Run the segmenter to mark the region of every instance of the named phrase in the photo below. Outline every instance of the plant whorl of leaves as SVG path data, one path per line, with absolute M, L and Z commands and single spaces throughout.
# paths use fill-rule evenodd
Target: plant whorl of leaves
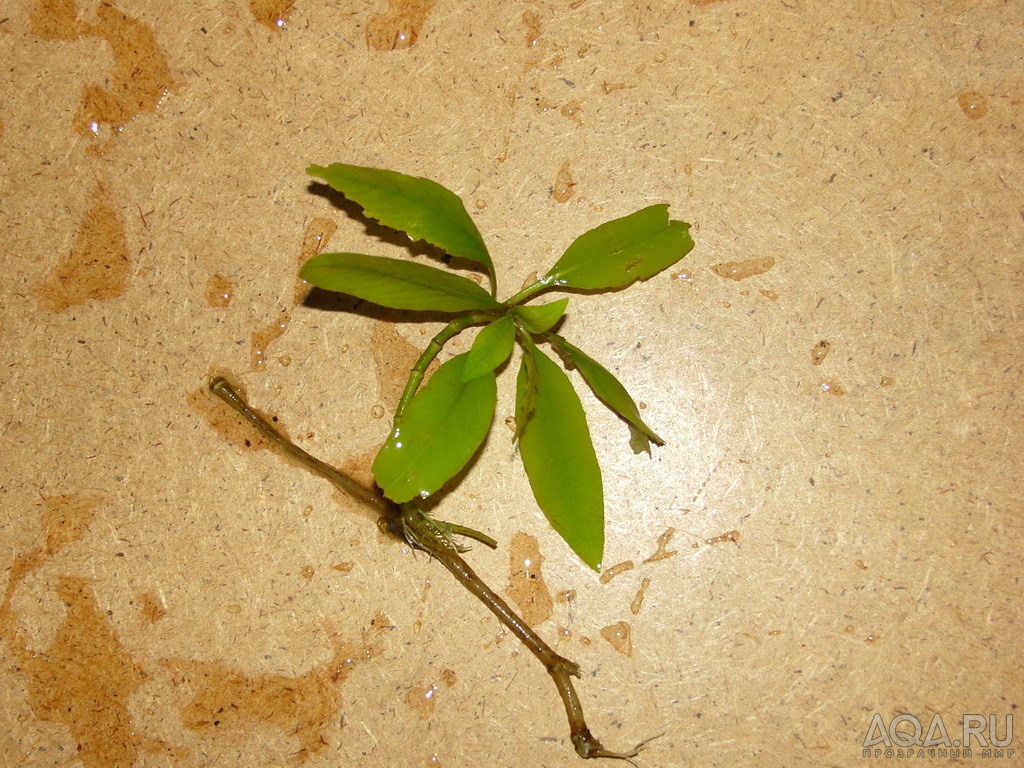
M 509 358 L 517 342 L 522 350 L 516 389 L 516 440 L 535 498 L 554 529 L 590 567 L 600 569 L 604 539 L 604 508 L 601 475 L 582 405 L 566 373 L 536 343 L 544 340 L 577 369 L 593 393 L 629 425 L 633 449 L 639 452 L 664 442 L 643 421 L 632 397 L 610 371 L 551 330 L 564 315 L 568 297 L 543 304 L 525 304 L 536 295 L 551 290 L 595 292 L 617 290 L 653 276 L 677 262 L 694 247 L 687 223 L 669 219 L 667 204 L 654 205 L 602 224 L 578 237 L 544 276 L 503 302 L 498 300 L 495 270 L 486 245 L 459 197 L 436 182 L 387 170 L 340 164 L 310 167 L 307 171 L 362 207 L 366 216 L 485 268 L 491 284 L 490 292 L 464 276 L 415 262 L 356 253 L 325 253 L 312 257 L 302 268 L 299 276 L 319 288 L 344 293 L 388 308 L 449 313 L 455 316 L 426 349 L 414 368 L 395 414 L 391 433 L 373 463 L 374 478 L 387 497 L 399 504 L 436 493 L 469 462 L 481 446 L 491 426 L 496 405 L 496 370 Z M 420 388 L 426 369 L 449 339 L 469 326 L 482 326 L 469 351 L 445 361 Z

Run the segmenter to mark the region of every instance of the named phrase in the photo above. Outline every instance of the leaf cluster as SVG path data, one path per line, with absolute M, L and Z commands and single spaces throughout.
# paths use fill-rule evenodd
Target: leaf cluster
M 504 301 L 498 301 L 495 268 L 483 239 L 459 197 L 436 182 L 391 171 L 336 163 L 328 166 L 311 166 L 307 171 L 361 206 L 367 216 L 485 269 L 491 290 L 461 275 L 416 262 L 357 253 L 322 253 L 307 261 L 299 276 L 316 286 L 394 309 L 449 313 L 454 316 L 418 359 L 394 416 L 392 430 L 373 463 L 374 478 L 387 497 L 400 504 L 431 496 L 462 470 L 480 448 L 493 422 L 497 396 L 496 371 L 510 358 L 517 344 L 522 350 L 516 384 L 515 439 L 536 500 L 554 529 L 589 566 L 600 569 L 604 539 L 604 507 L 601 475 L 582 404 L 564 370 L 538 343 L 547 343 L 563 361 L 577 369 L 593 393 L 628 424 L 634 450 L 646 450 L 663 441 L 641 418 L 635 402 L 612 372 L 553 331 L 567 309 L 568 297 L 532 304 L 525 303 L 547 291 L 612 291 L 651 277 L 678 261 L 694 247 L 687 223 L 670 220 L 667 205 L 653 205 L 601 225 L 577 237 L 545 275 Z M 468 352 L 449 358 L 422 384 L 425 372 L 447 341 L 470 326 L 481 326 Z

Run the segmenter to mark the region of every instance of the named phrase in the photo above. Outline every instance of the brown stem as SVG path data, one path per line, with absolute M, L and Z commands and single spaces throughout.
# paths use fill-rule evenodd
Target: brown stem
M 273 445 L 311 471 L 325 478 L 338 488 L 370 506 L 382 516 L 382 526 L 399 530 L 410 545 L 427 553 L 444 565 L 461 584 L 484 604 L 542 663 L 554 682 L 565 708 L 570 728 L 570 738 L 578 755 L 583 758 L 609 758 L 630 761 L 642 749 L 643 743 L 629 752 L 618 753 L 607 750 L 591 733 L 586 724 L 582 706 L 570 677 L 580 677 L 578 664 L 556 653 L 506 602 L 479 577 L 461 556 L 450 535 L 454 533 L 469 536 L 491 546 L 493 540 L 481 533 L 461 526 L 431 519 L 410 502 L 399 506 L 342 472 L 311 455 L 283 435 L 237 393 L 225 379 L 219 377 L 211 380 L 210 389 L 270 440 Z

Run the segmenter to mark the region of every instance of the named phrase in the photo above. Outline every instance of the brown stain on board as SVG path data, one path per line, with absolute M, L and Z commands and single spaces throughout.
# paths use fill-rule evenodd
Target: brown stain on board
M 643 578 L 640 586 L 635 596 L 630 605 L 631 614 L 637 615 L 641 609 L 645 596 L 646 591 L 650 583 L 651 579 L 647 577 Z
M 234 287 L 230 280 L 221 274 L 213 274 L 208 278 L 205 289 L 204 294 L 207 303 L 210 307 L 217 308 L 227 308 L 233 297 Z
M 290 323 L 290 315 L 288 310 L 282 310 L 276 319 L 267 325 L 252 332 L 250 344 L 250 366 L 253 371 L 261 371 L 265 370 L 269 345 L 282 336 Z
M 709 267 L 719 276 L 737 281 L 768 272 L 776 263 L 772 256 L 732 262 L 725 262 Z
M 616 650 L 626 656 L 632 656 L 633 646 L 632 648 L 631 627 L 626 621 L 620 621 L 605 627 L 600 632 L 602 637 Z
M 958 104 L 965 115 L 969 118 L 975 120 L 982 118 L 987 112 L 988 107 L 986 98 L 983 94 L 973 91 L 966 91 L 959 94 L 958 99 Z
M 77 756 L 86 767 L 133 766 L 143 745 L 143 738 L 137 733 L 128 709 L 128 699 L 146 680 L 145 674 L 117 639 L 108 617 L 99 605 L 93 592 L 83 578 L 65 576 L 59 579 L 55 589 L 64 604 L 66 613 L 50 646 L 40 653 L 23 654 L 19 664 L 29 680 L 29 700 L 33 710 L 40 719 L 59 723 L 67 727 L 78 746 Z
M 704 543 L 707 545 L 714 545 L 722 543 L 733 543 L 738 544 L 741 537 L 741 532 L 737 530 L 732 530 L 721 534 L 705 539 Z
M 295 4 L 295 0 L 249 0 L 249 10 L 254 19 L 261 24 L 271 30 L 281 30 L 287 26 L 288 17 Z
M 373 629 L 365 630 L 359 643 L 332 638 L 332 657 L 302 675 L 252 674 L 219 661 L 195 661 L 184 659 L 163 659 L 160 664 L 171 673 L 173 686 L 188 694 L 188 701 L 178 706 L 179 715 L 186 728 L 208 738 L 222 738 L 222 734 L 250 734 L 254 727 L 274 727 L 298 740 L 298 749 L 292 760 L 298 764 L 324 752 L 329 744 L 328 737 L 339 723 L 342 700 L 339 686 L 357 665 L 374 658 L 380 651 L 370 640 L 385 629 L 388 622 L 371 622 Z
M 657 550 L 643 562 L 650 563 L 655 562 L 669 558 L 678 554 L 678 551 L 666 549 L 675 534 L 675 529 L 670 527 L 657 538 Z
M 539 45 L 542 28 L 540 15 L 537 11 L 529 10 L 522 13 L 522 20 L 526 30 L 525 34 L 526 48 L 532 48 Z
M 12 605 L 13 594 L 26 577 L 63 549 L 81 540 L 90 527 L 103 500 L 102 496 L 70 494 L 44 497 L 40 517 L 44 543 L 14 559 L 0 608 L 0 634 L 24 679 L 28 703 L 37 719 L 65 726 L 75 743 L 75 758 L 86 768 L 131 768 L 141 752 L 159 750 L 164 744 L 138 734 L 127 706 L 131 695 L 146 681 L 146 675 L 120 643 L 106 611 L 101 608 L 86 578 L 59 575 L 54 588 L 66 611 L 49 645 L 42 651 L 31 650 L 30 638 L 20 630 Z
M 616 576 L 624 572 L 631 570 L 635 567 L 631 559 L 603 569 L 599 579 L 600 583 L 605 584 L 609 582 Z
M 113 67 L 105 85 L 89 84 L 84 86 L 80 106 L 73 120 L 73 128 L 78 134 L 91 138 L 104 138 L 107 144 L 132 120 L 144 111 L 154 112 L 166 94 L 177 90 L 178 84 L 171 72 L 167 59 L 150 26 L 125 14 L 110 2 L 100 2 L 95 10 L 96 25 L 79 18 L 74 0 L 38 0 L 30 16 L 31 32 L 41 39 L 72 41 L 87 37 L 98 37 L 109 45 L 113 58 Z
M 607 95 L 617 91 L 637 87 L 623 82 L 614 82 L 606 81 L 602 83 L 602 91 Z
M 380 51 L 398 50 L 411 47 L 416 44 L 421 29 L 434 4 L 433 0 L 388 0 L 388 11 L 372 17 L 366 28 L 366 41 L 369 46 Z
M 85 534 L 95 518 L 99 506 L 104 500 L 102 496 L 94 495 L 66 494 L 68 495 L 44 496 L 39 514 L 40 524 L 44 534 L 44 543 L 15 559 L 11 566 L 4 598 L 0 611 L 3 621 L 10 621 L 14 618 L 9 612 L 9 602 L 14 591 L 24 578 L 51 557 L 69 545 L 79 541 Z M 0 624 L 6 630 L 11 628 L 6 624 Z
M 582 109 L 582 103 L 578 100 L 573 100 L 563 105 L 559 111 L 565 117 L 572 120 L 578 125 L 582 125 L 582 120 L 579 113 Z
M 553 603 L 551 595 L 543 579 L 541 569 L 543 561 L 537 540 L 528 534 L 518 532 L 511 538 L 509 559 L 510 565 L 507 593 L 519 609 L 521 615 L 526 623 L 535 626 L 549 619 L 553 611 Z
M 290 307 L 281 310 L 276 318 L 266 325 L 253 331 L 250 338 L 250 366 L 253 371 L 263 372 L 267 367 L 269 346 L 286 333 L 290 320 Z M 314 218 L 307 224 L 297 258 L 299 268 L 309 259 L 321 252 L 337 228 L 336 222 L 323 218 Z M 304 300 L 310 284 L 300 278 L 296 278 L 292 299 L 292 306 L 296 306 Z M 290 356 L 282 356 L 277 359 L 286 368 L 291 362 Z
M 166 615 L 167 611 L 162 602 L 157 596 L 150 592 L 145 593 L 140 593 L 136 598 L 140 606 L 140 610 L 143 616 L 148 623 L 154 623 Z
M 556 177 L 552 191 L 552 196 L 558 203 L 566 203 L 573 195 L 576 184 L 573 180 L 571 174 L 568 161 L 566 161 L 560 167 Z
M 817 366 L 822 364 L 832 349 L 832 344 L 827 340 L 821 340 L 811 349 L 811 364 Z
M 413 710 L 419 719 L 424 720 L 429 719 L 433 714 L 437 699 L 436 695 L 439 690 L 439 686 L 434 682 L 427 686 L 414 686 L 408 690 L 405 699 L 406 704 Z
M 405 387 L 409 372 L 421 355 L 421 351 L 417 349 L 404 338 L 391 323 L 376 320 L 371 333 L 371 347 L 380 395 L 387 412 L 393 412 L 397 406 Z M 436 359 L 424 377 L 424 381 L 428 380 L 432 370 L 436 369 Z
M 120 297 L 127 289 L 132 268 L 123 226 L 107 189 L 101 184 L 96 184 L 91 197 L 91 203 L 83 215 L 70 251 L 60 256 L 48 275 L 34 288 L 41 310 L 58 312 L 93 300 L 104 301 Z
M 818 386 L 818 390 L 823 393 L 826 393 L 835 396 L 842 396 L 846 394 L 845 389 L 837 378 L 830 378 L 820 382 Z

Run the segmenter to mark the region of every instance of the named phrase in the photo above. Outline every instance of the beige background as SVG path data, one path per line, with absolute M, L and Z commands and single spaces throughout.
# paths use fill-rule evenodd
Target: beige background
M 894 765 L 860 757 L 871 714 L 940 716 L 955 739 L 964 713 L 1019 715 L 1021 700 L 1021 342 L 1024 5 L 1018 1 L 948 2 L 421 2 L 24 0 L 0 13 L 3 375 L 0 385 L 0 543 L 5 591 L 0 613 L 0 752 L 24 766 L 576 766 L 559 702 L 541 667 L 436 564 L 384 539 L 354 504 L 269 452 L 245 450 L 246 433 L 201 393 L 209 372 L 226 369 L 309 450 L 365 476 L 408 365 L 439 325 L 345 303 L 296 304 L 298 263 L 322 247 L 409 256 L 311 188 L 304 166 L 335 161 L 381 166 L 438 180 L 462 195 L 492 249 L 506 296 L 589 227 L 659 201 L 693 225 L 698 247 L 675 268 L 624 293 L 573 299 L 564 333 L 619 374 L 669 444 L 649 458 L 629 452 L 624 425 L 585 394 L 604 470 L 608 508 L 606 564 L 633 563 L 604 584 L 566 550 L 536 510 L 502 419 L 513 413 L 506 371 L 495 430 L 482 457 L 437 512 L 494 534 L 502 547 L 469 555 L 484 577 L 522 603 L 542 634 L 585 669 L 581 690 L 593 731 L 614 749 L 662 732 L 638 761 L 645 766 Z M 912 765 L 971 763 L 919 756 Z M 545 559 L 531 581 L 521 561 Z

